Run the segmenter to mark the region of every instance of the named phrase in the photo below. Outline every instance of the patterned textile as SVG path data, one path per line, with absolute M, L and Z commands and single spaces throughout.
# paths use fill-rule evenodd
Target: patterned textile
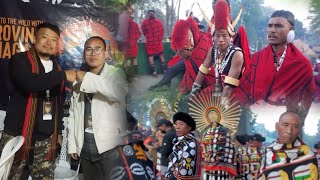
M 287 105 L 288 103 L 297 104 L 304 101 L 303 105 L 305 109 L 311 104 L 313 95 L 315 88 L 315 83 L 313 78 L 311 62 L 291 43 L 287 45 L 286 55 L 279 71 L 276 71 L 274 64 L 273 53 L 271 45 L 254 54 L 251 59 L 251 66 L 250 70 L 245 72 L 244 82 L 240 82 L 240 88 L 244 90 L 245 95 L 251 103 L 262 100 L 274 105 Z
M 33 179 L 49 180 L 53 180 L 54 178 L 55 161 L 46 160 L 47 155 L 50 150 L 51 142 L 51 138 L 46 138 L 48 139 L 33 142 L 32 147 L 29 154 L 30 154 L 30 158 L 26 160 L 19 160 L 19 158 L 15 157 L 11 169 L 8 179 L 13 180 L 22 180 L 26 173 L 24 172 L 26 167 L 28 167 L 30 172 L 28 172 Z M 4 133 L 2 138 L 0 142 L 0 149 L 2 150 L 6 143 L 14 137 L 14 136 L 9 135 Z
M 256 147 L 253 147 L 249 145 L 250 146 L 244 146 L 239 148 L 238 152 L 239 154 L 240 174 L 241 179 L 246 180 L 250 180 L 257 179 L 259 168 L 261 161 L 262 155 L 263 157 L 264 150 Z
M 318 174 L 317 161 L 315 155 L 308 146 L 303 143 L 298 137 L 292 144 L 281 144 L 276 141 L 266 148 L 266 153 L 263 158 L 259 172 L 259 179 L 263 180 L 268 179 L 277 179 L 300 180 L 304 179 L 311 180 L 318 180 Z
M 160 54 L 164 52 L 162 41 L 164 34 L 164 28 L 162 23 L 159 19 L 155 18 L 151 19 L 147 19 L 143 21 L 141 27 L 143 34 L 146 38 L 146 45 L 145 43 L 146 51 L 147 55 L 150 56 Z
M 202 155 L 204 159 L 204 169 L 205 173 L 209 176 L 214 176 L 211 178 L 218 177 L 222 177 L 227 178 L 234 177 L 237 175 L 235 151 L 234 145 L 232 144 L 229 133 L 228 134 L 228 129 L 218 124 L 215 128 L 210 128 L 203 134 L 202 138 L 203 150 Z M 222 173 L 216 173 L 220 171 Z M 224 176 L 228 175 L 228 177 Z
M 199 40 L 195 45 L 195 46 L 194 50 L 193 50 L 190 58 L 185 60 L 184 61 L 186 68 L 186 70 L 183 77 L 181 81 L 180 90 L 182 92 L 189 92 L 192 90 L 192 86 L 197 76 L 199 69 L 200 66 L 204 61 L 206 57 L 208 52 L 212 45 L 212 42 L 208 39 L 206 35 L 202 34 L 201 33 Z M 210 73 L 205 77 L 204 83 L 206 83 L 205 86 L 208 86 L 212 84 L 214 80 L 214 70 L 212 70 L 208 72 Z
M 129 48 L 125 49 L 125 57 L 128 58 L 137 57 L 138 53 L 138 41 L 141 35 L 141 33 L 139 29 L 139 27 L 137 23 L 131 19 L 129 19 L 128 36 L 128 47 Z
M 149 156 L 149 154 L 144 151 L 142 146 L 140 144 L 134 143 L 135 144 L 130 144 L 119 146 L 117 147 L 117 151 L 120 153 L 119 157 L 114 157 L 113 162 L 114 162 L 114 166 L 111 170 L 110 177 L 107 179 L 114 180 L 141 180 L 139 179 L 148 180 L 154 180 L 155 178 L 156 171 L 152 161 Z
M 168 168 L 168 172 L 165 175 L 166 178 L 171 179 L 177 179 L 184 180 L 189 179 L 198 180 L 200 179 L 201 171 L 201 148 L 200 144 L 195 137 L 194 132 L 190 132 L 189 134 L 175 138 L 173 141 L 174 144 L 173 151 L 169 158 L 170 160 Z

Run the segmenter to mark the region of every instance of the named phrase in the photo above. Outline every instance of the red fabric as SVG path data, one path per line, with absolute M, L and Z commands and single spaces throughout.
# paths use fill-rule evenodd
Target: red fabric
M 191 17 L 190 17 L 186 20 L 179 20 L 175 25 L 172 32 L 171 44 L 171 48 L 174 50 L 180 50 L 186 47 L 191 47 L 191 40 L 188 34 L 189 28 L 191 31 L 193 36 L 193 40 L 194 42 L 198 42 L 199 40 L 199 30 L 196 21 Z
M 187 92 L 191 91 L 192 87 L 198 73 L 199 68 L 200 66 L 204 61 L 210 48 L 212 43 L 207 37 L 205 34 L 201 34 L 200 37 L 199 42 L 196 44 L 194 49 L 190 58 L 185 60 L 185 62 L 186 70 L 181 82 L 180 87 L 180 91 L 184 93 Z M 204 82 L 206 86 L 210 85 L 213 83 L 214 77 L 214 72 L 213 67 L 212 69 L 209 73 L 205 78 Z
M 277 73 L 274 66 L 272 47 L 270 45 L 258 52 L 253 55 L 251 61 L 251 74 L 252 86 L 251 90 L 252 96 L 252 102 L 254 102 L 263 99 L 271 104 L 278 105 L 286 105 L 286 100 L 301 102 L 302 98 L 306 98 L 311 99 L 315 89 L 315 85 L 313 77 L 313 72 L 311 64 L 307 58 L 292 44 L 290 43 L 287 48 L 287 52 L 284 60 L 280 69 Z
M 139 27 L 137 23 L 131 19 L 129 19 L 128 34 L 128 47 L 129 48 L 125 49 L 125 57 L 128 58 L 133 57 L 137 57 L 138 53 L 138 41 L 141 35 L 141 33 L 139 29 Z
M 159 54 L 163 53 L 164 49 L 163 48 L 162 40 L 164 35 L 164 28 L 162 23 L 159 19 L 155 18 L 151 18 L 153 19 L 147 19 L 143 21 L 141 27 L 143 34 L 146 38 L 146 45 L 145 43 L 146 48 L 146 52 L 148 56 Z
M 250 92 L 250 83 L 246 82 L 248 80 L 246 76 L 249 76 L 244 74 L 248 74 L 246 71 L 250 72 L 251 55 L 247 36 L 246 32 L 243 26 L 240 26 L 238 30 L 238 31 L 234 37 L 234 42 L 232 43 L 236 46 L 241 48 L 242 50 L 243 55 L 244 59 L 244 63 L 240 79 L 240 86 L 234 90 L 233 97 L 231 98 L 234 98 L 238 100 L 242 105 L 246 105 L 250 104 L 250 100 L 248 92 Z
M 216 30 L 227 29 L 230 22 L 231 22 L 230 13 L 230 9 L 228 3 L 227 4 L 226 0 L 218 0 L 215 5 L 214 14 L 214 20 L 215 28 Z

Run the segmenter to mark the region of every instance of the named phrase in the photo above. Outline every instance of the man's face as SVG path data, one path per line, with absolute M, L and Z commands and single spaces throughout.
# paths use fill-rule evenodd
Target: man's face
M 251 146 L 259 148 L 262 146 L 262 142 L 255 140 L 250 140 L 249 143 Z
M 279 122 L 276 123 L 276 130 L 278 133 L 278 138 L 280 143 L 283 144 L 289 144 L 293 142 L 299 135 L 301 131 L 301 126 L 298 117 L 294 114 L 285 114 L 280 118 Z
M 282 45 L 286 44 L 287 40 L 287 36 L 288 32 L 292 29 L 292 25 L 286 19 L 282 17 L 274 17 L 270 19 L 268 23 L 267 33 L 268 37 L 268 41 L 270 45 Z
M 166 132 L 165 128 L 166 126 L 164 124 L 160 126 L 159 125 L 159 129 L 164 135 Z
M 231 36 L 229 34 L 227 30 L 223 29 L 219 30 L 216 30 L 213 37 L 214 42 L 215 46 L 216 44 L 218 48 L 220 51 L 225 51 L 228 47 L 230 43 L 231 39 Z
M 57 33 L 52 30 L 48 28 L 40 28 L 35 36 L 34 41 L 35 45 L 35 49 L 42 60 L 43 59 L 47 59 L 51 56 L 56 54 L 58 49 L 57 46 L 58 46 L 59 36 Z
M 105 50 L 103 42 L 99 39 L 95 38 L 92 38 L 85 43 L 84 50 L 84 57 L 85 61 L 91 69 L 92 68 L 98 68 L 103 66 L 105 62 L 105 59 L 109 57 L 109 55 L 107 51 Z
M 179 120 L 178 119 L 175 123 L 175 127 L 177 136 L 183 136 L 187 134 L 191 131 L 191 127 L 187 125 L 188 124 L 183 121 Z

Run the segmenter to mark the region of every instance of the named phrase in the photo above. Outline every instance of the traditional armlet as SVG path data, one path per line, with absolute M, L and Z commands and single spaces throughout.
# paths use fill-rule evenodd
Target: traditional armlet
M 203 66 L 205 65 L 201 64 L 199 68 L 199 71 L 204 74 L 208 74 L 208 73 L 211 69 L 212 68 L 207 68 Z
M 235 86 L 235 87 L 239 86 L 239 80 L 232 77 L 226 76 L 225 77 L 224 83 Z

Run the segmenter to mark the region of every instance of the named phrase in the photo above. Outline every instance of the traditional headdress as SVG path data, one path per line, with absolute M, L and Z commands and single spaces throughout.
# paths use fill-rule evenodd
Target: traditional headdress
M 199 33 L 197 24 L 193 18 L 191 17 L 190 17 L 186 20 L 181 20 L 177 21 L 173 29 L 171 40 L 171 48 L 174 50 L 180 50 L 186 47 L 191 47 L 192 42 L 197 43 L 199 39 Z M 193 37 L 193 38 L 188 35 L 189 28 L 191 30 Z
M 209 22 L 211 21 L 207 22 L 211 28 L 211 34 L 214 34 L 215 30 L 219 29 L 224 29 L 228 30 L 229 34 L 232 36 L 236 35 L 235 34 L 235 32 L 234 28 L 239 20 L 242 12 L 242 8 L 241 8 L 239 13 L 235 20 L 232 23 L 232 19 L 230 13 L 230 8 L 228 2 L 225 0 L 217 0 L 215 5 L 214 12 L 214 21 L 213 23 Z M 204 18 L 207 19 L 209 18 Z

